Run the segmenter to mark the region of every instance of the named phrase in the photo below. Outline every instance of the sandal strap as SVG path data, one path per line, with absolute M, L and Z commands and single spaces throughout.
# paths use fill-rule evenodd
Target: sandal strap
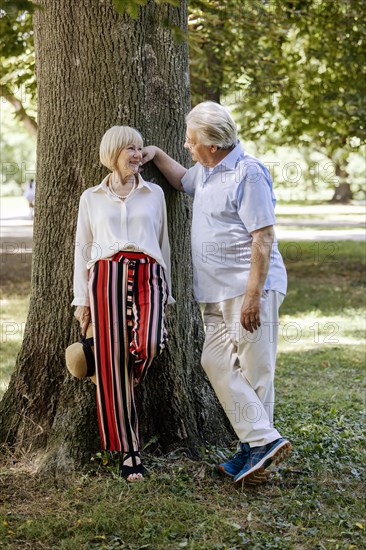
M 139 457 L 140 459 L 140 451 L 133 451 L 126 453 L 123 458 L 123 463 L 130 458 L 132 458 L 132 462 L 133 466 L 131 467 L 135 467 L 139 466 L 137 464 L 136 457 Z M 130 466 L 125 466 L 128 467 Z

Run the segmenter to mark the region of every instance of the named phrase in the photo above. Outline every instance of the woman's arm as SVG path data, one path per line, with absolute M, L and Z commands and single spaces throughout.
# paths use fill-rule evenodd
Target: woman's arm
M 172 186 L 179 191 L 184 191 L 181 181 L 188 169 L 185 168 L 159 148 L 155 146 L 148 146 L 143 148 L 143 154 L 142 165 L 152 160 L 157 167 Z
M 88 289 L 88 274 L 87 263 L 89 259 L 89 252 L 93 239 L 89 217 L 88 206 L 85 198 L 83 195 L 80 199 L 77 226 L 75 241 L 74 270 L 74 298 L 72 304 L 77 306 L 74 315 L 79 321 L 83 335 L 85 333 L 90 321 L 90 313 Z

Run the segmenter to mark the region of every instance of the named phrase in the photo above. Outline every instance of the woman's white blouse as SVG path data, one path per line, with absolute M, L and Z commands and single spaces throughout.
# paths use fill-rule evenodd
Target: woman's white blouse
M 111 193 L 107 184 L 108 176 L 97 186 L 88 189 L 81 195 L 79 208 L 75 246 L 74 273 L 74 298 L 71 305 L 89 306 L 88 283 L 88 271 L 98 260 L 107 258 L 120 251 L 125 250 L 142 252 L 154 258 L 165 270 L 169 291 L 168 303 L 174 303 L 171 293 L 170 262 L 170 249 L 167 226 L 167 220 L 165 200 L 163 191 L 159 186 L 153 183 L 144 181 L 139 174 L 138 186 L 125 201 L 120 200 Z

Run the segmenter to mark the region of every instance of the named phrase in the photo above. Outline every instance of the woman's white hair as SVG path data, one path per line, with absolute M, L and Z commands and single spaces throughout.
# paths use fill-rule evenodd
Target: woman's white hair
M 206 101 L 199 104 L 190 111 L 186 117 L 186 121 L 187 127 L 195 131 L 200 143 L 204 145 L 215 145 L 220 148 L 225 149 L 229 149 L 236 145 L 237 139 L 237 127 L 231 115 L 224 107 L 217 103 L 210 101 Z
M 136 145 L 142 147 L 143 143 L 142 137 L 136 129 L 126 126 L 114 126 L 107 130 L 101 140 L 99 153 L 100 155 L 100 160 L 102 164 L 112 171 L 115 169 L 118 157 L 122 149 L 129 145 Z

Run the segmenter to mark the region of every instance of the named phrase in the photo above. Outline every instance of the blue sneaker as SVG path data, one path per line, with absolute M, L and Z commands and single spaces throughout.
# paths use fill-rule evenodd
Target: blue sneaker
M 231 477 L 236 476 L 242 469 L 247 461 L 249 457 L 250 452 L 250 448 L 249 444 L 240 442 L 239 445 L 238 450 L 229 461 L 220 464 L 216 467 L 220 471 Z
M 292 450 L 292 446 L 290 442 L 284 438 L 280 438 L 266 445 L 258 447 L 253 447 L 251 448 L 249 457 L 246 463 L 239 473 L 235 474 L 234 481 L 236 483 L 242 481 L 251 484 L 260 484 L 265 482 L 268 478 L 271 470 L 277 465 L 288 457 Z

